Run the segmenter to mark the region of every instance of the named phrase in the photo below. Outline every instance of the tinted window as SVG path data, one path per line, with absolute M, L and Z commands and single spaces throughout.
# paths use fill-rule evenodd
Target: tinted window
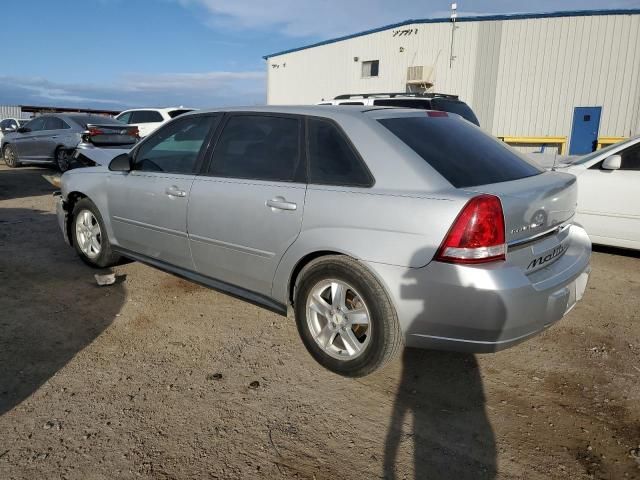
M 340 105 L 364 105 L 364 103 L 362 102 L 352 101 L 348 101 L 350 102 L 342 102 L 338 104 Z
M 59 118 L 55 117 L 47 117 L 45 123 L 44 129 L 47 130 L 59 130 L 64 129 L 69 127 L 64 121 Z
M 191 109 L 179 109 L 168 112 L 168 114 L 170 118 L 174 118 L 185 113 L 187 113 L 194 110 Z
M 180 119 L 175 121 L 148 137 L 135 154 L 134 170 L 181 173 L 187 174 L 195 171 L 197 160 L 202 146 L 213 125 L 219 120 L 218 116 L 196 116 Z
M 316 119 L 309 119 L 308 124 L 309 178 L 309 183 L 322 184 L 368 186 L 372 184 L 372 180 L 368 172 L 343 135 L 333 123 Z
M 453 117 L 437 117 L 431 118 L 425 115 L 390 119 L 382 119 L 378 121 L 387 128 L 425 160 L 432 167 L 455 187 L 460 188 L 509 181 L 539 174 L 541 170 L 531 164 L 504 143 L 486 134 L 470 123 Z
M 626 170 L 640 170 L 640 143 L 639 143 L 621 152 L 622 160 L 621 169 Z
M 431 100 L 431 108 L 435 110 L 450 112 L 460 115 L 465 119 L 476 125 L 479 125 L 479 121 L 472 110 L 466 103 L 461 101 L 443 98 L 435 98 Z
M 160 113 L 156 111 L 147 110 L 145 111 L 135 111 L 131 112 L 131 117 L 129 123 L 135 124 L 146 123 L 163 122 L 163 118 Z
M 430 109 L 431 107 L 429 101 L 424 99 L 377 99 L 372 103 L 377 106 L 385 106 L 406 108 L 421 109 Z
M 131 112 L 126 112 L 116 117 L 117 120 L 124 123 L 129 123 L 129 120 L 131 116 Z
M 76 115 L 71 115 L 68 117 L 83 128 L 87 128 L 87 124 L 102 125 L 116 125 L 122 123 L 115 119 L 107 116 L 99 115 L 80 114 Z
M 24 126 L 28 128 L 32 131 L 36 131 L 43 130 L 44 128 L 45 121 L 45 117 L 38 117 L 27 124 L 27 125 Z
M 216 145 L 209 171 L 211 175 L 227 177 L 282 181 L 291 181 L 295 180 L 300 161 L 300 122 L 297 118 L 286 117 L 243 115 L 230 117 Z
M 8 126 L 10 121 L 8 120 L 2 120 L 0 123 L 0 128 L 4 129 L 5 128 Z
M 377 77 L 379 72 L 379 60 L 374 60 L 372 61 L 366 61 L 362 62 L 362 77 L 366 78 L 369 77 Z

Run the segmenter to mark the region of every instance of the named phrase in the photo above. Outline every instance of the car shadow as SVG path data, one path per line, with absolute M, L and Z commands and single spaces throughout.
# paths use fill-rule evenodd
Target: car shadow
M 593 244 L 592 247 L 593 252 L 603 253 L 612 255 L 623 256 L 633 258 L 640 258 L 640 250 L 627 249 L 609 246 L 603 245 Z
M 485 409 L 486 399 L 478 363 L 474 354 L 405 348 L 402 357 L 402 372 L 394 403 L 392 416 L 386 437 L 384 460 L 384 479 L 403 478 L 398 469 L 399 451 L 413 446 L 413 479 L 493 479 L 497 476 L 496 443 L 495 436 Z M 419 301 L 422 305 L 416 319 L 408 328 L 408 332 L 429 335 L 444 336 L 443 326 L 425 324 L 423 320 L 437 321 L 440 316 L 438 301 L 443 292 L 425 293 L 425 284 L 417 284 L 418 271 L 405 274 L 406 283 L 401 286 L 401 297 L 407 301 Z M 482 314 L 492 316 L 497 333 L 487 340 L 496 340 L 504 324 L 506 309 L 502 301 L 495 295 L 480 291 L 472 284 L 448 293 L 457 299 L 457 318 L 466 319 L 463 323 L 473 322 L 474 313 L 480 313 L 472 297 L 484 298 Z
M 0 338 L 0 416 L 9 411 L 35 392 L 80 352 L 97 338 L 113 321 L 125 301 L 124 286 L 121 281 L 109 287 L 98 287 L 93 276 L 100 270 L 93 270 L 80 261 L 73 250 L 64 244 L 55 215 L 37 210 L 1 208 L 1 217 L 5 224 L 0 227 Z M 0 179 L 5 180 L 6 172 L 0 172 Z M 20 175 L 32 175 L 22 171 Z M 36 183 L 45 183 L 41 178 Z
M 44 179 L 41 175 L 58 174 L 57 170 L 41 167 L 19 167 L 14 169 L 4 168 L 0 168 L 0 200 L 18 199 L 35 196 L 50 194 L 57 189 Z M 0 217 L 1 221 L 6 215 Z

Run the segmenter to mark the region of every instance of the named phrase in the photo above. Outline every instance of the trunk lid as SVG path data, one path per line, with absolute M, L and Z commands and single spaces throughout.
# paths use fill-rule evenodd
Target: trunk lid
M 547 266 L 563 256 L 569 247 L 569 234 L 565 227 L 574 216 L 577 202 L 577 188 L 576 179 L 573 175 L 556 172 L 546 172 L 539 175 L 501 183 L 465 188 L 468 192 L 493 194 L 500 198 L 503 208 L 505 223 L 505 237 L 508 245 L 507 260 L 518 265 L 528 274 Z
M 122 124 L 108 123 L 102 124 L 87 124 L 87 130 L 83 135 L 83 141 L 102 147 L 109 146 L 132 146 L 138 141 L 139 137 L 138 128 Z

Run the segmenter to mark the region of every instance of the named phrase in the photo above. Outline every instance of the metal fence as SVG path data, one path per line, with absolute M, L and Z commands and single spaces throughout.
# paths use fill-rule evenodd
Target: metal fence
M 28 114 L 23 114 L 20 106 L 0 105 L 0 120 L 7 118 L 29 118 Z

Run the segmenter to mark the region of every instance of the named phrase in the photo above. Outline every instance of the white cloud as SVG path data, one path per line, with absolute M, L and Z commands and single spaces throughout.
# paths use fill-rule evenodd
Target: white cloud
M 210 14 L 204 21 L 215 28 L 277 31 L 287 36 L 329 38 L 416 18 L 448 17 L 451 0 L 428 1 L 424 0 L 174 0 L 186 7 L 202 7 Z M 589 9 L 631 8 L 638 6 L 638 0 L 564 0 L 560 3 L 556 0 L 540 0 L 532 4 L 527 4 L 517 0 L 464 0 L 458 3 L 459 16 L 470 16 L 494 13 L 507 13 Z
M 113 83 L 98 84 L 54 82 L 38 77 L 0 76 L 0 104 L 40 104 L 70 106 L 99 106 L 112 108 L 150 106 L 187 105 L 195 107 L 218 106 L 234 104 L 248 104 L 265 103 L 265 73 L 261 71 L 229 72 L 218 71 L 216 72 L 145 74 L 126 74 Z

